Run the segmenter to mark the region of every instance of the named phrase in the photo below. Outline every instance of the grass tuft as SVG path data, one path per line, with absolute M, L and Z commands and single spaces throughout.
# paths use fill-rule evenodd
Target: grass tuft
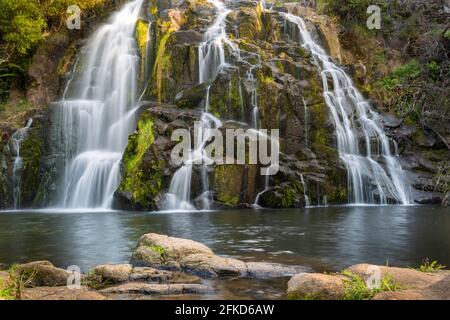
M 429 262 L 431 261 L 427 258 L 425 259 L 424 259 L 422 263 L 417 270 L 421 272 L 436 272 L 438 271 L 446 268 L 446 266 L 444 266 L 435 261 Z
M 373 298 L 377 293 L 382 292 L 391 292 L 400 290 L 401 286 L 389 275 L 384 275 L 380 280 L 380 284 L 378 288 L 374 288 L 372 289 L 367 286 L 366 282 L 363 278 L 358 275 L 354 274 L 347 270 L 345 270 L 341 273 L 349 278 L 344 281 L 344 285 L 345 289 L 344 296 L 344 300 L 369 300 Z

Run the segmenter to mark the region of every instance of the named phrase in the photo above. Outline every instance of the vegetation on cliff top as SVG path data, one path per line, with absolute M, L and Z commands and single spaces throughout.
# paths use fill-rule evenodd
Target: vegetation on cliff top
M 3 54 L 0 58 L 0 103 L 7 99 L 9 92 L 9 88 L 13 80 L 17 79 L 21 82 L 25 81 L 26 69 L 30 58 L 41 41 L 44 41 L 49 34 L 56 31 L 65 25 L 66 18 L 70 15 L 66 12 L 69 6 L 75 3 L 70 0 L 0 0 L 0 50 Z M 75 2 L 83 12 L 85 10 L 91 13 L 101 8 L 106 0 L 79 0 Z

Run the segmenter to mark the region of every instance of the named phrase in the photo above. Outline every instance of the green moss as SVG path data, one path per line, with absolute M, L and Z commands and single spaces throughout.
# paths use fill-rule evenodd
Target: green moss
M 14 288 L 6 282 L 6 280 L 0 278 L 0 299 L 9 300 L 13 300 L 15 299 L 14 294 Z
M 216 199 L 220 202 L 230 206 L 234 206 L 239 204 L 241 196 L 241 190 L 242 178 L 244 166 L 240 165 L 233 165 L 219 165 L 214 168 L 214 173 L 213 182 L 214 188 L 216 192 Z
M 141 58 L 140 69 L 140 76 L 141 82 L 143 81 L 145 74 L 145 59 L 147 55 L 147 50 L 148 32 L 149 24 L 148 22 L 141 19 L 139 19 L 136 24 L 135 33 L 135 37 Z
M 399 67 L 393 72 L 388 76 L 381 80 L 381 86 L 386 90 L 391 90 L 395 87 L 404 83 L 408 81 L 412 81 L 421 75 L 421 70 L 419 62 L 415 58 L 408 63 Z
M 119 191 L 126 192 L 131 194 L 132 201 L 137 208 L 155 208 L 155 199 L 159 194 L 163 187 L 163 172 L 165 165 L 164 161 L 156 154 L 152 147 L 154 140 L 154 133 L 153 129 L 154 119 L 148 113 L 144 113 L 138 123 L 138 128 L 137 132 L 129 137 L 129 142 L 122 159 L 124 170 L 123 178 L 119 187 Z
M 154 65 L 153 74 L 153 78 L 155 85 L 155 94 L 159 102 L 161 102 L 163 97 L 163 75 L 164 71 L 170 63 L 170 56 L 167 52 L 167 44 L 173 32 L 173 30 L 170 25 L 165 22 L 160 22 L 163 35 L 161 37 L 159 42 L 157 46 L 156 55 Z

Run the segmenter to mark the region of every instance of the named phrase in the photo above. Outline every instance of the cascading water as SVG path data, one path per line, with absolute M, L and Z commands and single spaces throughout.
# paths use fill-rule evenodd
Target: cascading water
M 20 154 L 20 150 L 21 144 L 26 137 L 27 137 L 28 131 L 34 121 L 31 117 L 27 122 L 26 126 L 17 130 L 11 137 L 11 141 L 13 150 L 15 157 L 13 167 L 13 201 L 14 209 L 18 209 L 20 207 L 21 187 L 21 181 L 22 173 L 23 161 Z
M 390 142 L 383 129 L 378 123 L 380 117 L 355 87 L 347 74 L 333 62 L 331 58 L 322 47 L 315 42 L 305 23 L 301 17 L 286 13 L 281 13 L 284 17 L 288 26 L 295 27 L 299 34 L 299 39 L 295 39 L 311 52 L 315 62 L 321 71 L 325 101 L 332 115 L 335 127 L 339 154 L 346 167 L 348 174 L 349 202 L 357 204 L 369 204 L 378 203 L 385 204 L 393 200 L 398 203 L 405 204 L 410 203 L 410 192 L 405 174 L 396 155 L 391 153 Z M 360 150 L 360 146 L 365 144 L 365 150 Z M 334 87 L 328 86 L 330 79 Z M 383 166 L 377 161 L 384 162 Z
M 209 93 L 210 87 L 208 87 L 204 103 L 204 110 L 201 117 L 201 126 L 198 131 L 196 144 L 197 148 L 190 153 L 189 159 L 181 168 L 177 170 L 172 179 L 168 192 L 165 196 L 165 200 L 163 206 L 164 210 L 195 210 L 195 208 L 191 203 L 191 183 L 194 164 L 203 164 L 201 170 L 202 186 L 203 192 L 200 199 L 202 209 L 209 209 L 210 198 L 209 191 L 209 185 L 206 165 L 214 161 L 209 158 L 205 151 L 205 147 L 207 142 L 210 138 L 207 134 L 209 128 L 217 128 L 222 125 L 220 120 L 208 112 L 209 106 Z M 207 0 L 216 8 L 216 17 L 213 23 L 207 30 L 204 35 L 204 40 L 199 47 L 199 83 L 210 83 L 216 78 L 221 68 L 226 65 L 225 54 L 225 45 L 228 46 L 237 56 L 239 51 L 237 47 L 228 37 L 225 30 L 226 24 L 226 18 L 230 11 L 220 0 Z
M 135 27 L 143 0 L 135 0 L 123 6 L 121 10 L 115 13 L 107 24 L 99 28 L 89 40 L 82 58 L 83 70 L 80 76 L 68 82 L 61 101 L 57 103 L 56 122 L 65 153 L 66 160 L 62 194 L 60 198 L 60 205 L 71 208 L 109 208 L 112 203 L 113 194 L 119 183 L 120 176 L 119 167 L 123 151 L 127 144 L 128 135 L 132 132 L 135 126 L 135 113 L 137 102 L 137 80 L 139 59 L 136 42 L 134 38 Z

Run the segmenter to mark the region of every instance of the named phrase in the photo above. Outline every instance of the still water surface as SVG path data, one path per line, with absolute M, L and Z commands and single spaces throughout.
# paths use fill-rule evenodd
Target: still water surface
M 0 212 L 0 262 L 6 264 L 36 260 L 49 260 L 59 267 L 78 265 L 85 271 L 95 265 L 106 263 L 122 263 L 128 261 L 140 235 L 150 231 L 199 241 L 212 248 L 215 253 L 238 258 L 248 261 L 270 261 L 304 266 L 316 271 L 336 271 L 352 264 L 363 262 L 404 266 L 417 266 L 423 258 L 428 257 L 450 266 L 450 209 L 420 206 L 371 206 L 365 207 L 337 207 L 285 210 L 261 210 L 257 211 L 239 210 L 208 212 L 147 213 L 118 211 L 102 212 L 70 212 L 61 210 Z

